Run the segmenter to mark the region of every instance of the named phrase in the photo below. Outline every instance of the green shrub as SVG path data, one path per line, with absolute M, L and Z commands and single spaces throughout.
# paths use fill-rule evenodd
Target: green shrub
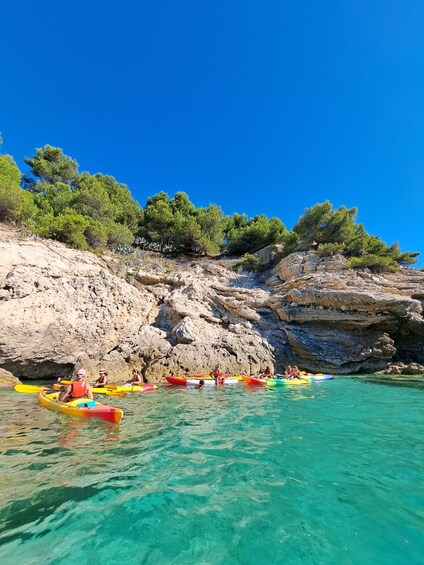
M 344 246 L 342 243 L 326 243 L 324 244 L 320 244 L 317 249 L 317 252 L 319 256 L 323 257 L 328 256 L 332 256 L 337 254 L 341 254 L 343 252 Z
M 247 253 L 233 266 L 233 271 L 237 271 L 243 270 L 261 272 L 264 268 L 264 264 L 263 259 L 257 256 Z
M 52 237 L 57 240 L 67 244 L 72 247 L 79 249 L 87 250 L 89 247 L 85 237 L 85 231 L 89 224 L 89 219 L 68 208 L 64 213 L 54 218 L 51 228 Z
M 19 220 L 25 203 L 23 197 L 23 192 L 19 185 L 20 179 L 20 172 L 12 157 L 8 155 L 0 156 L 0 221 L 15 221 Z
M 126 225 L 118 224 L 114 222 L 109 222 L 106 224 L 107 238 L 107 243 L 108 247 L 115 251 L 119 252 L 121 248 L 126 250 L 133 244 L 134 240 L 134 236 L 132 232 Z
M 84 236 L 86 240 L 88 246 L 92 249 L 98 250 L 102 250 L 106 248 L 108 239 L 107 227 L 97 220 L 89 219 L 88 225 L 84 230 Z
M 353 257 L 348 260 L 348 267 L 353 268 L 367 268 L 374 272 L 395 272 L 399 270 L 399 266 L 394 259 L 371 254 L 368 254 L 361 257 Z

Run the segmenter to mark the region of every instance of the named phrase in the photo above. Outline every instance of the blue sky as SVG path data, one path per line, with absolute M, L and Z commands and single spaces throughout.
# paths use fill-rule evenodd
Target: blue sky
M 398 240 L 403 250 L 421 251 L 420 266 L 424 265 L 424 31 L 424 2 L 420 0 L 348 0 L 244 1 L 79 0 L 22 0 L 2 5 L 2 35 L 0 93 L 0 129 L 4 141 L 2 151 L 13 155 L 23 171 L 23 158 L 47 143 L 60 147 L 79 162 L 81 170 L 110 174 L 128 185 L 143 206 L 147 197 L 163 189 L 171 195 L 183 189 L 197 206 L 220 203 L 225 213 L 241 212 L 279 216 L 290 229 L 306 207 L 328 199 L 335 205 L 358 206 L 358 219 L 372 233 L 391 243 Z

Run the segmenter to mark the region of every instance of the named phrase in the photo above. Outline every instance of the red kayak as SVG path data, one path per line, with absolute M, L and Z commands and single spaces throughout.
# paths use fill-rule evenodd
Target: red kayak
M 183 377 L 173 376 L 170 375 L 165 377 L 167 381 L 171 384 L 175 385 L 186 386 L 187 382 L 187 379 Z

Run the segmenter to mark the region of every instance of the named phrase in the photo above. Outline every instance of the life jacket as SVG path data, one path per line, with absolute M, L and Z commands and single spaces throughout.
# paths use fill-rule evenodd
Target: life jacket
M 217 378 L 222 376 L 222 372 L 218 369 L 216 369 L 215 371 L 214 369 L 213 376 Z
M 131 382 L 134 383 L 140 383 L 141 381 L 140 376 L 137 374 L 136 374 L 132 376 Z
M 73 386 L 72 387 L 70 395 L 69 395 L 71 399 L 76 399 L 85 397 L 87 394 L 87 385 L 85 381 L 74 381 L 71 386 Z
M 225 380 L 224 377 L 220 377 L 219 379 L 218 377 L 218 383 L 219 385 L 223 385 Z
M 96 383 L 97 385 L 104 386 L 107 384 L 107 377 L 105 376 L 101 376 L 103 377 L 99 377 Z

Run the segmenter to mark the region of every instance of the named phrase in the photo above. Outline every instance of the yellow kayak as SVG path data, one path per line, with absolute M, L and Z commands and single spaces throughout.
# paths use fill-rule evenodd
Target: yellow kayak
M 63 413 L 70 416 L 74 416 L 86 418 L 99 418 L 105 421 L 118 424 L 121 420 L 123 416 L 123 412 L 121 409 L 104 405 L 96 401 L 85 398 L 76 399 L 69 402 L 60 402 L 58 399 L 58 392 L 50 393 L 40 392 L 38 396 L 40 404 L 48 409 Z
M 105 387 L 97 388 L 92 389 L 93 392 L 103 392 L 107 391 L 120 392 L 145 392 L 155 390 L 159 387 L 155 384 L 147 383 L 146 384 L 138 385 L 124 384 L 126 385 L 106 385 Z
M 311 382 L 310 378 L 292 379 L 276 378 L 274 379 L 269 379 L 265 382 L 269 387 L 284 386 L 289 386 L 306 384 L 310 384 Z

